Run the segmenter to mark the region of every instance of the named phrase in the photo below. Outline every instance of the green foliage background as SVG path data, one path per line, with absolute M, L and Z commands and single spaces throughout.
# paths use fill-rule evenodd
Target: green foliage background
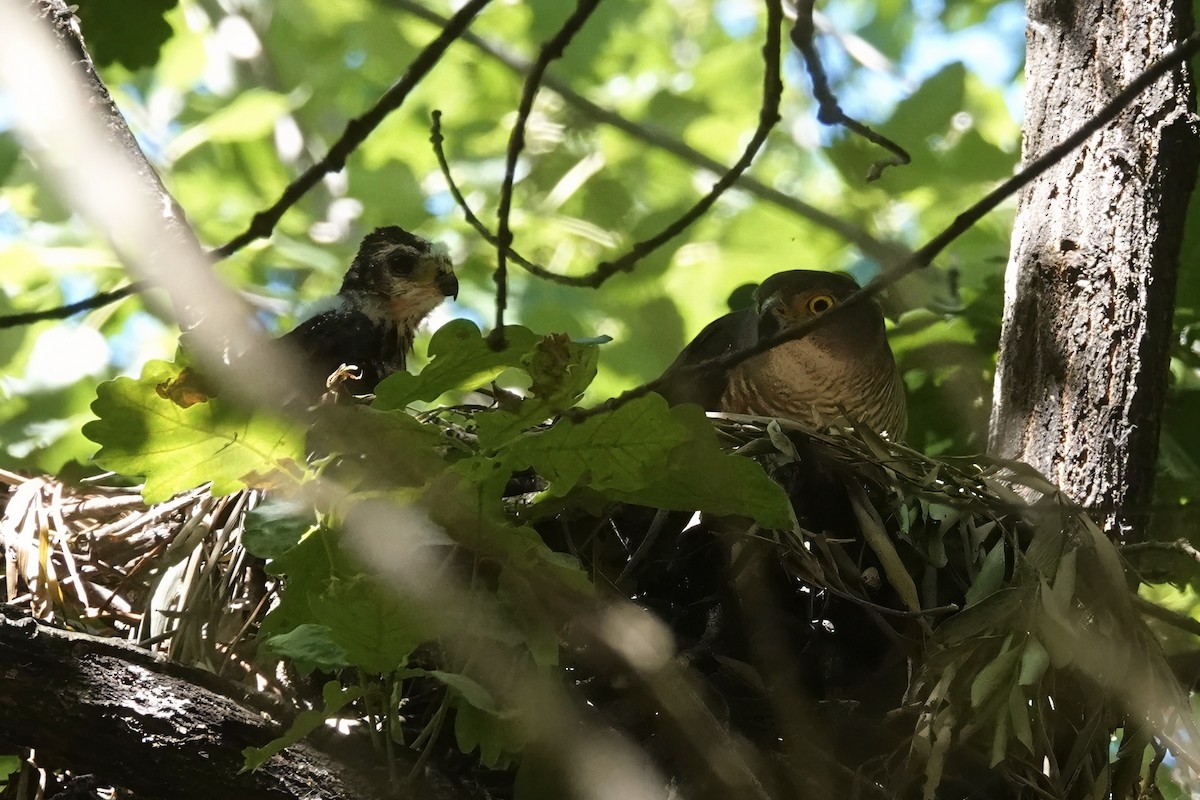
M 236 234 L 390 85 L 437 30 L 402 0 L 247 4 L 230 14 L 209 3 L 145 4 L 116 12 L 106 0 L 83 0 L 82 30 L 132 127 L 206 244 L 218 245 Z M 750 173 L 761 182 L 882 237 L 914 246 L 1010 170 L 1016 161 L 1018 130 L 1004 96 L 1016 74 L 977 75 L 955 62 L 939 68 L 921 54 L 935 37 L 1000 37 L 998 47 L 1017 45 L 993 23 L 1012 16 L 1013 4 L 974 3 L 943 10 L 848 2 L 827 10 L 871 66 L 855 61 L 835 37 L 821 41 L 843 104 L 910 149 L 915 162 L 868 186 L 862 178 L 876 150 L 815 122 L 808 81 L 793 54 L 785 62 L 784 119 Z M 428 140 L 431 111 L 442 109 L 446 148 L 456 177 L 483 220 L 493 222 L 508 135 L 522 77 L 476 47 L 459 41 L 398 111 L 332 176 L 286 215 L 270 240 L 257 242 L 217 266 L 227 281 L 261 299 L 268 328 L 286 331 L 309 302 L 334 292 L 360 236 L 374 226 L 399 223 L 450 245 L 465 287 L 449 313 L 487 326 L 492 317 L 494 252 L 470 230 L 450 201 Z M 727 298 L 740 286 L 787 268 L 846 269 L 866 281 L 879 266 L 823 227 L 746 191 L 733 191 L 686 233 L 598 290 L 562 287 L 515 273 L 510 319 L 538 331 L 609 337 L 589 399 L 603 398 L 658 374 L 703 325 L 728 309 Z M 761 6 L 734 0 L 642 4 L 610 0 L 549 72 L 584 98 L 726 164 L 735 160 L 757 119 L 760 78 Z M 545 89 L 537 100 L 519 173 L 513 220 L 518 248 L 529 257 L 563 274 L 584 274 L 685 211 L 711 183 L 711 175 L 595 118 L 589 111 Z M 913 442 L 931 451 L 981 451 L 998 321 L 1009 212 L 1004 210 L 959 242 L 927 280 L 918 280 L 897 299 L 897 310 L 932 308 L 903 318 L 894 339 L 914 396 Z M 99 331 L 111 346 L 77 368 L 89 376 L 65 386 L 26 382 L 36 341 L 59 322 L 0 332 L 0 361 L 7 376 L 0 431 L 11 464 L 53 471 L 92 452 L 79 432 L 98 377 L 136 373 L 147 358 L 170 358 L 175 343 L 172 325 L 135 298 L 65 325 Z M 68 216 L 5 134 L 1 134 L 5 245 L 0 253 L 4 311 L 42 308 L 119 285 L 127 279 L 99 237 Z M 558 2 L 531 2 L 490 6 L 471 29 L 494 49 L 528 61 L 570 10 Z M 448 15 L 447 3 L 428 6 Z
M 389 464 L 397 483 L 429 493 L 452 489 L 498 507 L 499 487 L 512 471 L 532 467 L 549 481 L 551 498 L 620 500 L 751 516 L 767 527 L 788 528 L 791 511 L 779 490 L 752 461 L 726 455 L 700 414 L 646 398 L 608 416 L 522 435 L 522 431 L 578 401 L 597 402 L 654 376 L 747 285 L 789 268 L 841 269 L 866 283 L 882 266 L 829 228 L 762 191 L 732 190 L 690 230 L 599 289 L 565 287 L 513 272 L 508 350 L 494 354 L 480 338 L 492 325 L 495 255 L 455 208 L 429 142 L 431 113 L 440 109 L 450 167 L 478 216 L 492 223 L 522 76 L 495 56 L 528 61 L 572 9 L 552 0 L 490 6 L 470 29 L 484 46 L 457 41 L 404 105 L 334 174 L 285 215 L 270 240 L 255 242 L 216 266 L 225 279 L 248 295 L 272 333 L 289 329 L 311 303 L 334 292 L 362 234 L 379 225 L 398 224 L 449 244 L 464 290 L 418 342 L 414 373 L 386 381 L 374 408 L 330 409 L 326 422 L 409 454 L 444 448 L 435 462 Z M 82 0 L 78 11 L 84 37 L 134 132 L 204 242 L 216 247 L 238 233 L 395 81 L 439 27 L 428 16 L 453 10 L 438 0 L 296 0 L 279 4 L 160 0 L 120 8 L 111 0 Z M 574 94 L 543 89 L 534 107 L 519 168 L 512 222 L 519 251 L 562 275 L 582 275 L 661 229 L 705 193 L 715 177 L 650 140 L 657 136 L 726 164 L 735 160 L 758 119 L 762 9 L 750 0 L 607 1 L 548 74 Z M 807 76 L 789 48 L 781 122 L 749 173 L 758 183 L 886 240 L 915 248 L 1013 169 L 1018 160 L 1019 6 L 1009 0 L 908 4 L 844 0 L 826 8 L 820 45 L 842 105 L 909 150 L 914 161 L 866 184 L 866 168 L 882 154 L 864 141 L 817 125 Z M 146 476 L 148 501 L 211 480 L 216 492 L 235 491 L 272 467 L 297 483 L 306 445 L 293 427 L 209 404 L 155 418 L 153 386 L 171 375 L 178 330 L 156 307 L 136 297 L 71 320 L 0 330 L 0 463 L 8 468 L 75 475 L 101 467 Z M 462 673 L 397 669 L 414 647 L 439 634 L 355 567 L 330 557 L 329 531 L 260 509 L 246 545 L 288 578 L 288 594 L 263 631 L 273 653 L 328 670 L 351 664 L 402 682 L 419 676 L 443 682 L 456 705 L 459 744 L 495 765 L 520 746 L 497 721 L 490 692 Z M 1012 205 L 993 214 L 954 244 L 928 273 L 909 280 L 887 299 L 893 341 L 909 391 L 911 445 L 933 456 L 984 450 Z M 46 308 L 119 286 L 128 279 L 97 231 L 86 229 L 49 191 L 11 133 L 0 128 L 0 314 Z M 1187 511 L 1200 496 L 1200 283 L 1191 267 L 1200 242 L 1193 234 L 1184 253 L 1171 396 L 1164 431 L 1156 538 L 1199 540 Z M 585 592 L 578 565 L 548 550 L 530 528 L 496 517 L 484 526 L 502 575 L 496 595 L 521 635 L 512 659 L 547 667 L 557 655 L 554 626 L 521 615 L 532 574 L 541 569 Z M 477 442 L 454 449 L 399 410 L 503 375 L 531 390 L 521 405 L 475 415 Z M 1006 643 L 970 690 L 972 706 L 981 706 L 1001 679 L 1055 654 Z M 1147 593 L 1186 612 L 1194 608 L 1193 571 L 1164 559 Z M 323 709 L 297 724 L 296 738 L 359 695 L 330 684 Z M 955 60 L 973 45 L 1010 56 L 1006 69 Z M 619 114 L 634 130 L 608 125 L 588 102 Z

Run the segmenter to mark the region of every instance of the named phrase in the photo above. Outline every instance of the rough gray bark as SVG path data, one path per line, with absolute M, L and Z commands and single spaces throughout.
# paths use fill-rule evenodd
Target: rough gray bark
M 1093 514 L 1109 534 L 1125 541 L 1140 535 L 1152 491 L 1185 209 L 1195 182 L 1198 153 L 1190 73 L 1182 68 L 1141 94 L 1121 117 L 1021 193 L 1006 281 L 1005 313 L 990 432 L 991 453 L 1033 465 Z M 1028 11 L 1024 157 L 1027 162 L 1061 140 L 1192 29 L 1190 3 L 1177 0 L 1029 0 Z
M 463 797 L 440 776 L 427 769 L 428 780 L 409 783 L 406 791 L 391 790 L 379 756 L 361 742 L 329 742 L 340 749 L 335 757 L 305 741 L 288 748 L 253 773 L 241 773 L 243 748 L 263 746 L 281 733 L 284 727 L 271 716 L 279 712 L 263 699 L 198 669 L 178 664 L 127 644 L 51 628 L 8 606 L 0 606 L 0 740 L 6 747 L 33 747 L 44 766 L 69 768 L 76 774 L 92 774 L 103 784 L 123 787 L 142 797 L 168 797 L 178 800 L 236 797 L 248 800 L 326 800 L 418 797 L 441 800 Z M 412 769 L 412 758 L 404 752 L 400 770 Z

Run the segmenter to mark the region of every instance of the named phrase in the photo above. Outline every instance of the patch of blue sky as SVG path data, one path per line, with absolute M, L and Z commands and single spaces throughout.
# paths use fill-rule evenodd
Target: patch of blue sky
M 745 0 L 718 0 L 714 8 L 714 15 L 717 22 L 726 35 L 733 39 L 739 39 L 747 37 L 755 33 L 759 26 L 760 4 L 749 2 Z
M 126 374 L 139 374 L 146 359 L 152 355 L 147 352 L 147 343 L 160 341 L 164 336 L 166 328 L 160 320 L 144 310 L 139 310 L 131 313 L 117 333 L 108 337 L 109 359 L 112 366 Z M 158 354 L 159 357 L 169 356 L 169 354 Z
M 10 207 L 0 207 L 0 244 L 9 244 L 22 237 L 28 226 L 28 222 Z
M 152 163 L 159 164 L 166 163 L 169 145 L 181 128 L 175 120 L 164 126 L 153 126 L 148 128 L 140 123 L 144 120 L 149 119 L 150 115 L 145 113 L 126 113 L 125 117 L 137 143 Z M 120 92 L 140 107 L 146 107 L 146 98 L 140 87 L 130 81 L 120 84 Z
M 939 18 L 942 8 L 941 0 L 925 0 L 914 6 L 917 18 L 911 39 L 892 74 L 864 68 L 832 37 L 818 35 L 817 47 L 839 103 L 847 114 L 869 124 L 890 118 L 896 105 L 924 81 L 950 64 L 961 62 L 974 75 L 986 84 L 1001 88 L 1009 113 L 1018 121 L 1022 118 L 1023 84 L 1019 79 L 1019 70 L 1023 62 L 1025 18 L 1023 5 L 1015 0 L 1005 0 L 993 7 L 980 24 L 953 31 L 946 29 Z M 864 15 L 864 5 L 826 6 L 831 22 L 836 30 L 852 32 L 871 22 L 871 14 Z M 809 82 L 799 58 L 795 56 L 785 60 L 785 72 L 792 85 L 808 87 Z M 824 126 L 820 134 L 822 142 L 827 143 L 840 132 Z
M 447 190 L 432 193 L 425 198 L 424 202 L 424 206 L 427 212 L 433 216 L 440 218 L 446 217 L 452 214 L 456 208 L 456 204 L 453 197 L 450 192 Z
M 904 75 L 910 80 L 921 81 L 950 63 L 961 61 L 974 74 L 989 85 L 1003 87 L 1012 85 L 1023 60 L 1025 41 L 1025 12 L 1020 2 L 1001 2 L 992 9 L 981 24 L 955 31 L 947 31 L 937 20 L 925 20 L 917 25 L 913 40 L 921 45 L 909 47 L 902 65 Z
M 64 306 L 89 298 L 96 293 L 97 287 L 91 276 L 83 273 L 69 273 L 61 276 L 58 281 L 59 288 L 62 293 Z
M 367 56 L 365 51 L 358 48 L 347 50 L 343 57 L 343 61 L 346 67 L 350 69 L 358 69 L 365 63 Z

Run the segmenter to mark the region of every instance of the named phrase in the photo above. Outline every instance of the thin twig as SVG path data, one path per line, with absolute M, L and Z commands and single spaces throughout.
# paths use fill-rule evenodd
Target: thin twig
M 1125 554 L 1149 551 L 1163 551 L 1176 553 L 1200 563 L 1200 551 L 1184 538 L 1173 542 L 1143 542 L 1120 545 L 1118 549 Z
M 275 203 L 254 215 L 247 229 L 224 244 L 208 252 L 209 257 L 216 259 L 226 258 L 254 240 L 269 236 L 283 215 L 326 175 L 341 170 L 348 158 L 391 112 L 399 108 L 407 97 L 490 0 L 470 0 L 455 14 L 446 20 L 441 32 L 416 58 L 402 77 L 366 112 L 348 123 L 342 135 L 323 158 L 312 165 L 288 185 Z M 62 319 L 80 311 L 101 307 L 148 288 L 144 282 L 136 282 L 116 290 L 98 293 L 79 302 L 54 308 L 0 317 L 0 329 L 21 326 L 48 319 Z
M 609 262 L 602 262 L 595 271 L 606 276 L 621 271 L 629 271 L 637 262 L 681 233 L 704 214 L 736 181 L 749 167 L 771 131 L 780 120 L 779 108 L 783 89 L 780 73 L 781 47 L 782 6 L 779 0 L 766 0 L 767 17 L 765 42 L 763 48 L 764 69 L 763 94 L 758 126 L 738 161 L 722 175 L 707 195 L 657 235 L 637 243 L 624 255 Z
M 900 243 L 878 239 L 860 227 L 796 198 L 743 173 L 733 182 L 736 188 L 831 231 L 881 263 L 893 263 L 908 254 L 909 250 Z M 551 75 L 545 75 L 541 85 L 553 91 L 584 117 L 617 129 L 689 164 L 715 174 L 724 173 L 725 166 L 674 137 L 652 126 L 634 122 L 589 100 L 571 88 L 566 82 Z M 537 277 L 563 285 L 579 287 L 597 287 L 610 275 L 595 272 L 580 276 L 563 275 L 549 270 L 527 259 L 510 246 L 506 252 L 509 259 Z M 453 181 L 441 147 L 442 138 L 435 118 L 433 133 L 438 160 L 456 201 L 477 233 L 494 247 L 500 248 L 499 238 L 478 220 Z M 458 37 L 516 74 L 527 74 L 533 66 L 530 62 L 506 51 L 467 29 Z M 78 304 L 40 311 L 38 319 L 59 319 L 88 308 L 99 307 L 124 297 L 111 293 L 101 293 Z M 411 0 L 387 0 L 388 4 L 443 29 L 453 21 Z M 29 324 L 28 313 L 8 317 L 0 316 L 0 328 Z M 144 290 L 144 286 L 137 284 L 127 288 L 130 293 Z
M 1130 594 L 1131 600 L 1137 610 L 1149 617 L 1156 619 L 1190 634 L 1200 636 L 1200 621 L 1186 615 L 1173 611 L 1141 597 L 1135 594 Z
M 435 111 L 431 136 L 437 157 L 451 193 L 469 223 L 483 237 L 495 246 L 499 252 L 535 275 L 565 285 L 596 288 L 618 272 L 630 271 L 636 263 L 678 235 L 706 212 L 720 196 L 739 180 L 765 142 L 767 135 L 780 119 L 778 110 L 782 91 L 780 75 L 780 58 L 782 11 L 779 0 L 767 0 L 768 14 L 767 41 L 763 48 L 765 65 L 763 100 L 757 128 L 739 160 L 726 171 L 718 165 L 717 170 L 723 173 L 711 190 L 686 212 L 653 237 L 637 243 L 625 254 L 611 261 L 601 262 L 593 272 L 577 276 L 559 275 L 531 262 L 516 251 L 501 236 L 491 233 L 473 212 L 453 178 L 443 148 L 443 139 L 440 128 L 440 114 Z M 875 242 L 880 253 L 887 248 Z M 887 250 L 894 257 L 897 251 Z
M 449 19 L 438 36 L 418 54 L 405 73 L 368 111 L 348 123 L 343 133 L 324 157 L 312 165 L 288 185 L 275 203 L 255 215 L 246 230 L 212 252 L 217 259 L 227 257 L 256 239 L 268 236 L 286 211 L 297 202 L 325 176 L 343 169 L 348 158 L 391 112 L 399 108 L 411 92 L 437 63 L 451 45 L 491 0 L 470 0 Z
M 505 170 L 499 196 L 497 237 L 501 246 L 497 247 L 496 292 L 496 320 L 492 343 L 498 350 L 504 347 L 504 313 L 507 303 L 507 252 L 514 240 L 510 225 L 511 209 L 517 163 L 525 145 L 526 126 L 546 70 L 551 62 L 561 58 L 567 46 L 599 5 L 600 0 L 578 0 L 575 10 L 562 25 L 554 36 L 544 44 L 526 78 L 520 97 L 517 116 L 508 141 Z
M 1031 162 L 955 218 L 952 223 L 909 257 L 879 275 L 866 286 L 852 294 L 821 316 L 762 340 L 748 347 L 692 365 L 680 367 L 673 377 L 692 373 L 721 372 L 787 342 L 800 339 L 852 308 L 870 301 L 886 289 L 911 274 L 927 266 L 950 244 L 1001 203 L 1044 173 L 1121 113 L 1135 97 L 1172 69 L 1200 51 L 1200 32 L 1194 32 L 1165 57 L 1149 67 L 1069 137 Z M 665 375 L 590 408 L 570 410 L 564 414 L 575 421 L 612 410 L 632 400 L 658 390 L 665 384 Z
M 480 237 L 499 250 L 503 250 L 509 259 L 533 275 L 558 284 L 576 287 L 599 287 L 595 272 L 578 276 L 565 275 L 553 272 L 531 261 L 510 245 L 504 248 L 499 237 L 488 228 L 473 211 L 454 178 L 444 150 L 444 138 L 441 128 L 441 111 L 436 109 L 432 112 L 431 133 L 430 139 L 438 163 L 452 197 L 463 213 L 466 221 Z
M 653 126 L 632 121 L 611 110 L 597 104 L 572 89 L 566 81 L 547 73 L 542 80 L 542 86 L 553 91 L 584 118 L 615 128 L 635 139 L 642 141 L 687 163 L 716 175 L 725 172 L 725 166 L 718 161 L 696 150 L 680 140 Z M 859 227 L 765 184 L 751 176 L 744 174 L 737 178 L 734 185 L 747 193 L 831 231 L 857 247 L 870 257 L 885 263 L 891 263 L 908 254 L 909 249 L 897 242 L 881 241 Z M 460 38 L 514 73 L 524 76 L 532 69 L 532 63 L 467 30 Z M 411 0 L 386 0 L 387 4 L 440 27 L 447 23 L 447 18 Z M 593 285 L 579 282 L 576 278 L 546 271 L 536 265 L 521 262 L 510 248 L 509 257 L 535 275 L 567 285 Z M 488 241 L 495 245 L 494 236 L 487 231 Z
M 813 6 L 815 0 L 798 0 L 796 20 L 791 31 L 791 41 L 800 50 L 813 85 L 813 94 L 818 102 L 818 121 L 826 125 L 840 125 L 892 153 L 893 157 L 877 161 L 872 164 L 866 177 L 867 181 L 876 181 L 887 167 L 905 165 L 911 163 L 911 157 L 902 147 L 844 113 L 831 89 L 814 42 Z
M 134 282 L 110 291 L 98 293 L 84 300 L 54 308 L 39 311 L 19 313 L 0 317 L 0 329 L 9 328 L 32 324 L 40 321 L 56 319 L 64 319 L 77 313 L 94 309 L 109 304 L 146 289 L 147 285 L 142 282 Z

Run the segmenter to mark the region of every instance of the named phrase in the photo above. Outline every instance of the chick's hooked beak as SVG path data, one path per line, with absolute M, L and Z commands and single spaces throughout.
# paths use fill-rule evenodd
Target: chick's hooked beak
M 443 295 L 455 299 L 457 298 L 459 290 L 459 283 L 457 278 L 447 263 L 443 268 L 440 268 L 434 280 L 434 284 Z

